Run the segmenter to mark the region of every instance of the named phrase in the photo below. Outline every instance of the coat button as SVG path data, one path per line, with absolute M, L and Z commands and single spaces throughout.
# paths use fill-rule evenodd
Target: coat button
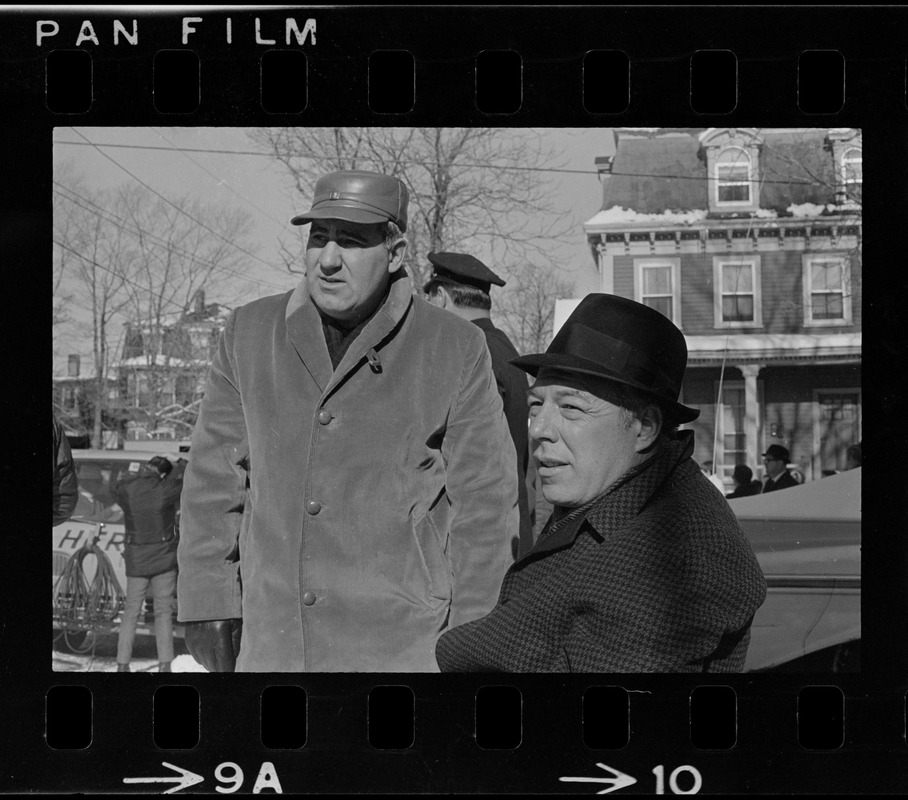
M 310 592 L 306 592 L 303 596 L 302 600 L 303 600 L 304 605 L 308 606 L 312 606 L 316 601 L 316 597 L 314 593 Z
M 307 512 L 311 515 L 316 515 L 320 512 L 321 508 L 321 504 L 318 502 L 313 500 L 307 501 Z
M 333 417 L 332 413 L 326 409 L 322 409 L 318 414 L 318 420 L 321 425 L 328 425 L 332 421 Z

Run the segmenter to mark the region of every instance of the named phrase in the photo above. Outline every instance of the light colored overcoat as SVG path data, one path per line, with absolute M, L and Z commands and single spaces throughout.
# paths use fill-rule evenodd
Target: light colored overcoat
M 392 284 L 388 297 L 333 370 L 318 314 L 303 285 L 292 292 L 251 302 L 231 314 L 214 359 L 192 442 L 184 483 L 179 561 L 179 618 L 184 621 L 242 617 L 244 625 L 237 671 L 435 671 L 434 644 L 442 630 L 480 617 L 493 608 L 518 527 L 516 459 L 483 336 L 475 326 L 412 296 L 410 280 L 402 274 Z

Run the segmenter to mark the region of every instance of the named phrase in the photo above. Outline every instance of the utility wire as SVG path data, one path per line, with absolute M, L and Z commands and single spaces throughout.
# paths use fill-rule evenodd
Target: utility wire
M 99 263 L 60 241 L 55 238 L 53 242 L 65 250 L 69 251 L 84 261 L 112 275 L 125 283 L 130 285 L 143 292 L 147 290 L 148 287 L 128 278 L 104 265 Z M 168 306 L 172 306 L 181 313 L 185 312 L 186 308 L 175 301 L 162 298 L 164 303 Z
M 286 286 L 270 282 L 264 279 L 254 279 L 240 273 L 221 266 L 181 248 L 154 234 L 144 230 L 117 215 L 67 186 L 56 181 L 52 182 L 58 187 L 95 208 L 91 208 L 64 194 L 60 194 L 63 198 L 83 209 L 96 215 L 120 229 L 148 239 L 161 245 L 198 263 L 209 267 L 215 268 L 240 280 L 286 291 Z
M 155 133 L 169 143 L 173 149 L 178 151 L 186 158 L 223 186 L 245 203 L 276 223 L 280 227 L 282 231 L 286 231 L 287 222 L 278 219 L 274 216 L 251 201 L 239 192 L 234 189 L 227 181 L 221 178 L 180 148 L 162 132 L 156 128 L 151 128 Z
M 132 178 L 166 203 L 201 227 L 213 234 L 228 244 L 253 259 L 273 269 L 278 268 L 227 238 L 206 224 L 196 219 L 190 214 L 150 186 L 105 152 L 97 145 L 91 141 L 75 128 L 71 127 L 73 131 L 99 152 L 103 156 Z
M 55 140 L 54 144 L 131 149 L 151 150 L 186 153 L 190 152 L 275 158 L 275 154 L 258 151 L 226 150 L 209 148 L 167 147 L 160 146 L 110 143 L 74 142 Z M 507 165 L 498 166 L 475 163 L 462 163 L 457 166 L 484 169 L 495 169 L 505 171 L 520 171 L 586 175 L 597 176 L 599 170 Z M 608 172 L 609 177 L 631 177 L 702 181 L 712 182 L 720 179 L 710 175 L 700 176 L 635 172 Z M 368 160 L 380 163 L 392 163 L 416 165 L 438 165 L 442 163 L 423 160 L 386 159 L 370 156 Z M 276 155 L 291 157 L 305 158 L 317 161 L 336 161 L 336 156 L 323 156 L 311 153 L 283 152 Z M 764 185 L 812 186 L 815 182 L 808 180 L 780 179 L 763 181 Z

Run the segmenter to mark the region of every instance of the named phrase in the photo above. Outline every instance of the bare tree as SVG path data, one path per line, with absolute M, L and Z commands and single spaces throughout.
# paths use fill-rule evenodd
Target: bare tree
M 191 426 L 219 323 L 207 319 L 240 297 L 247 278 L 248 238 L 253 225 L 248 214 L 220 205 L 207 205 L 184 198 L 169 202 L 143 188 L 127 185 L 113 191 L 91 192 L 81 182 L 61 173 L 61 180 L 55 181 L 55 281 L 61 294 L 70 292 L 71 326 L 77 338 L 87 334 L 91 338 L 95 388 L 91 391 L 93 447 L 101 447 L 104 423 L 117 424 L 111 417 L 118 412 L 122 423 L 126 410 L 122 401 L 112 401 L 109 383 L 114 369 L 127 385 L 132 415 L 153 430 L 162 418 L 183 424 L 185 433 Z M 112 328 L 124 326 L 122 349 L 112 347 Z M 205 288 L 222 302 L 206 306 Z
M 243 211 L 183 198 L 166 202 L 140 187 L 124 186 L 117 192 L 117 207 L 132 236 L 135 249 L 133 277 L 124 287 L 128 325 L 124 360 L 134 367 L 130 372 L 133 394 L 142 410 L 149 430 L 155 430 L 162 418 L 183 426 L 184 433 L 191 429 L 199 396 L 210 361 L 211 349 L 218 327 L 211 324 L 221 304 L 206 305 L 205 288 L 217 290 L 219 297 L 232 304 L 239 295 L 238 288 L 247 272 L 248 250 L 247 241 L 253 226 L 250 216 Z
M 570 223 L 552 207 L 550 196 L 540 178 L 540 171 L 558 166 L 556 155 L 545 149 L 540 136 L 529 129 L 457 128 L 388 128 L 384 127 L 318 128 L 254 128 L 252 140 L 268 149 L 292 176 L 304 202 L 309 202 L 317 177 L 335 169 L 368 169 L 398 176 L 410 191 L 407 267 L 420 285 L 428 278 L 427 252 L 455 248 L 483 255 L 495 263 L 524 261 L 548 252 L 569 233 Z M 300 271 L 302 242 L 284 242 L 284 259 L 290 271 Z
M 573 291 L 572 283 L 546 267 L 533 263 L 527 263 L 518 268 L 507 269 L 508 279 L 500 294 L 493 297 L 493 316 L 498 324 L 507 334 L 521 354 L 544 352 L 550 341 L 553 329 L 555 300 L 572 297 Z
M 62 287 L 64 277 L 70 278 L 71 302 L 77 303 L 87 311 L 87 322 L 76 323 L 76 331 L 87 332 L 91 339 L 91 353 L 94 376 L 92 394 L 93 403 L 91 440 L 94 447 L 102 447 L 102 421 L 109 403 L 108 378 L 111 362 L 111 324 L 124 307 L 127 299 L 124 290 L 133 269 L 133 251 L 129 239 L 121 228 L 114 226 L 92 209 L 92 204 L 102 207 L 111 199 L 100 191 L 90 196 L 79 193 L 85 202 L 76 203 L 66 187 L 60 184 L 54 198 L 55 274 L 59 276 Z

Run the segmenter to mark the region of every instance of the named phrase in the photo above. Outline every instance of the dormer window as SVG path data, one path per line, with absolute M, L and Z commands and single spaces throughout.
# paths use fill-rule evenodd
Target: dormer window
M 713 212 L 753 212 L 760 208 L 759 185 L 759 157 L 762 140 L 754 129 L 710 128 L 699 136 L 706 160 L 709 190 L 708 194 L 709 210 Z
M 846 200 L 860 202 L 862 186 L 862 149 L 854 147 L 843 150 L 840 166 L 840 174 Z
M 717 204 L 722 205 L 740 204 L 749 205 L 751 201 L 751 185 L 752 179 L 751 160 L 745 151 L 737 148 L 728 148 L 720 153 L 716 161 L 716 195 Z
M 829 130 L 828 139 L 835 167 L 836 193 L 836 201 L 839 205 L 852 208 L 861 205 L 863 175 L 862 164 L 862 137 L 859 129 L 841 128 Z

